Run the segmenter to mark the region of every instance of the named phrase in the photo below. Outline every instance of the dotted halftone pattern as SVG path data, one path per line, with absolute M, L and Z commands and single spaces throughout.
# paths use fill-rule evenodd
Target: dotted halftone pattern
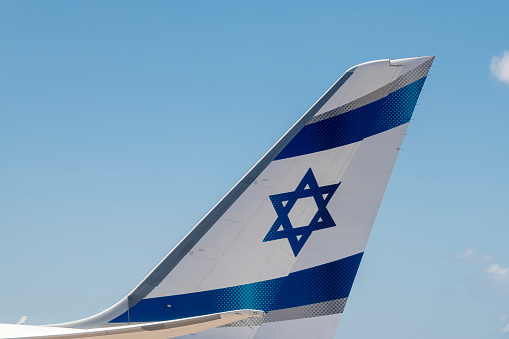
M 309 120 L 308 125 L 320 121 L 348 112 L 371 103 L 380 99 L 395 91 L 396 91 L 416 81 L 426 77 L 433 62 L 434 58 L 431 58 L 413 69 L 400 76 L 395 80 L 388 84 L 364 96 L 339 107 L 331 110 L 319 115 L 315 116 Z
M 358 254 L 335 262 L 292 273 L 288 277 L 252 284 L 244 285 L 218 290 L 212 301 L 216 310 L 255 309 L 262 310 L 266 312 L 315 304 L 322 302 L 335 300 L 348 297 L 352 285 L 362 256 Z
M 378 114 L 371 130 L 370 135 L 374 135 L 390 129 L 396 126 L 399 126 L 410 121 L 414 109 L 426 78 L 422 78 L 398 90 L 391 93 L 381 100 Z
M 412 114 L 426 77 L 424 77 L 389 94 L 381 99 L 345 113 L 341 114 L 304 126 L 299 132 L 274 159 L 279 160 L 326 150 L 357 142 L 371 136 L 399 126 L 409 121 Z
M 229 324 L 222 326 L 225 327 L 259 326 L 263 323 L 275 322 L 282 321 L 316 317 L 339 313 L 343 313 L 348 298 L 343 298 L 335 300 L 298 307 L 272 311 L 268 312 L 263 318 L 249 318 Z
M 379 111 L 380 101 L 379 100 L 352 111 L 317 122 L 313 124 L 304 126 L 299 132 L 286 146 L 278 155 L 274 160 L 278 160 L 308 154 L 346 145 L 360 141 L 368 135 L 371 126 Z
M 243 309 L 252 309 L 261 310 L 267 313 L 278 310 L 295 309 L 286 313 L 276 314 L 267 317 L 267 321 L 277 321 L 278 317 L 282 318 L 284 314 L 295 317 L 310 317 L 317 316 L 325 312 L 340 312 L 341 308 L 336 303 L 323 304 L 348 297 L 363 254 L 361 253 L 332 262 L 296 272 L 292 272 L 288 276 L 254 283 L 211 290 L 156 298 L 144 299 L 130 309 L 129 314 L 125 313 L 110 322 L 113 323 L 163 321 Z M 297 309 L 304 306 L 311 306 L 307 308 Z

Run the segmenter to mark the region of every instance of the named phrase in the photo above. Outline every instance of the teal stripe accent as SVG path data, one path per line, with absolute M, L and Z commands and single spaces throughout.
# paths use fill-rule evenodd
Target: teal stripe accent
M 128 315 L 131 322 L 148 322 L 170 320 L 242 309 L 255 309 L 267 312 L 276 310 L 296 307 L 340 299 L 348 297 L 356 275 L 363 253 L 360 253 L 349 257 L 307 269 L 291 273 L 288 276 L 254 283 L 192 293 L 145 299 L 142 300 L 122 315 L 111 321 L 111 323 L 123 323 L 128 321 Z

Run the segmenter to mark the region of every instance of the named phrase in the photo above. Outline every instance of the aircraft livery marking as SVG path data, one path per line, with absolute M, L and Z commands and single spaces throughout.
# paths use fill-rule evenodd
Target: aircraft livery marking
M 287 238 L 296 257 L 310 236 L 312 232 L 318 230 L 336 226 L 335 222 L 326 207 L 331 198 L 341 183 L 319 187 L 311 167 L 304 176 L 295 191 L 273 195 L 269 196 L 278 217 L 263 240 L 265 242 Z M 310 197 L 313 197 L 318 209 L 308 226 L 294 227 L 291 223 L 289 215 L 297 200 Z

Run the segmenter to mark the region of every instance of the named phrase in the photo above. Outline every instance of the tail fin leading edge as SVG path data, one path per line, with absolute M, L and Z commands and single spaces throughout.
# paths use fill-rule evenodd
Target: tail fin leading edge
M 106 325 L 161 321 L 192 317 L 241 309 L 257 309 L 266 312 L 265 317 L 249 319 L 196 334 L 192 338 L 253 338 L 260 339 L 282 337 L 307 338 L 311 337 L 332 338 L 343 311 L 409 121 L 434 57 L 419 57 L 406 59 L 377 61 L 361 64 L 348 70 L 317 102 L 129 295 L 111 308 L 92 317 L 58 326 L 85 328 Z

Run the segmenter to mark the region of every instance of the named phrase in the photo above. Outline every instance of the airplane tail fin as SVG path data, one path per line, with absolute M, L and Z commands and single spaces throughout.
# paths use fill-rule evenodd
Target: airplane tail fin
M 59 326 L 85 328 L 99 326 L 171 320 L 242 309 L 262 310 L 267 314 L 263 317 L 249 319 L 195 334 L 194 338 L 332 338 L 342 314 L 403 138 L 434 56 L 394 60 L 381 60 L 361 64 L 348 70 L 192 230 L 130 294 L 110 309 L 91 317 Z

